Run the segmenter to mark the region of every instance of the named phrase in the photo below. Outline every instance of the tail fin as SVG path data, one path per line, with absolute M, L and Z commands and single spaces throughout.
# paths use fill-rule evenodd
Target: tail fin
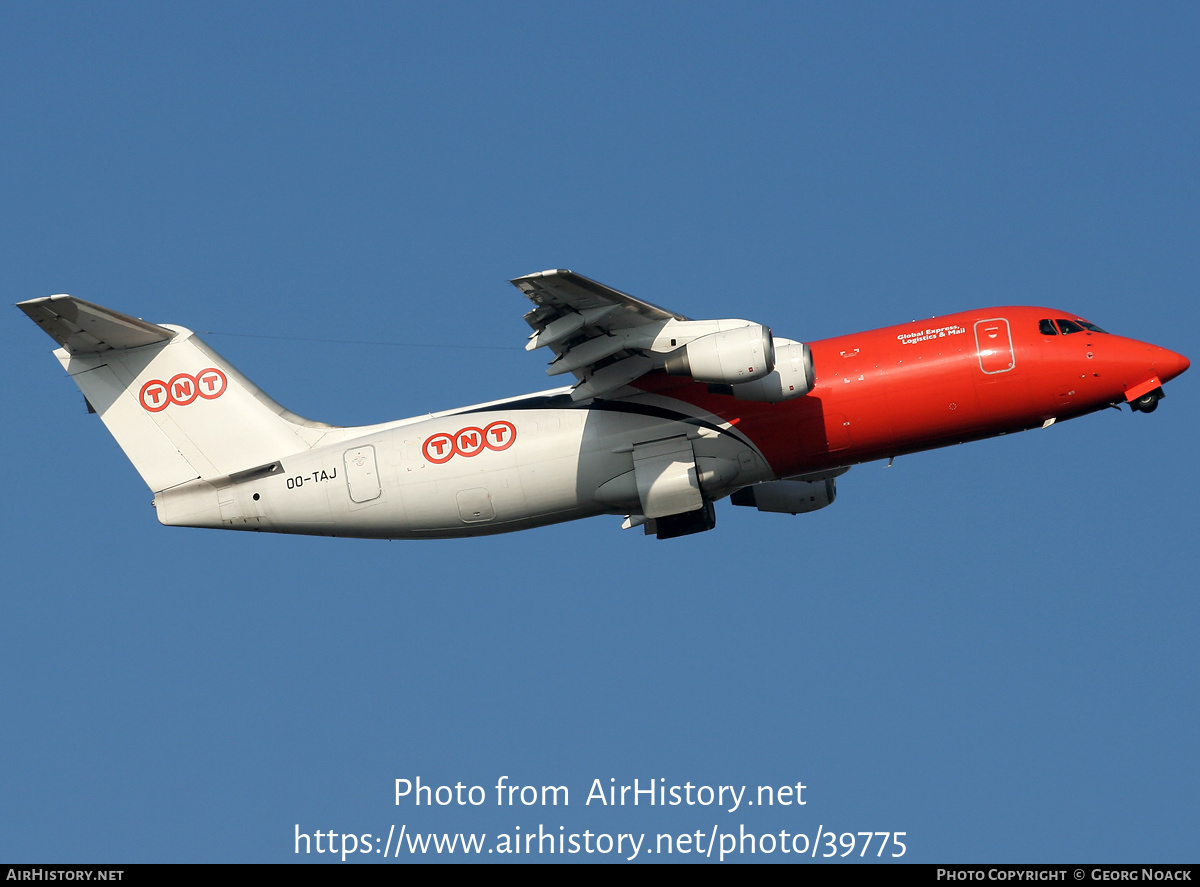
M 152 491 L 157 492 L 197 478 L 214 478 L 249 470 L 311 448 L 332 426 L 306 420 L 285 410 L 205 344 L 195 333 L 179 326 L 158 326 L 64 294 L 17 303 L 19 307 L 62 346 L 54 352 Z

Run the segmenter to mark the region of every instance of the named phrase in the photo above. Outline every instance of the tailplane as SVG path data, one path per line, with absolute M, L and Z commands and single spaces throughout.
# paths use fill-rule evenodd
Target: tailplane
M 215 478 L 246 471 L 313 447 L 333 426 L 306 420 L 285 410 L 204 343 L 195 333 L 182 327 L 150 323 L 67 295 L 58 295 L 17 303 L 19 307 L 61 345 L 54 353 L 153 492 L 158 492 L 198 478 Z

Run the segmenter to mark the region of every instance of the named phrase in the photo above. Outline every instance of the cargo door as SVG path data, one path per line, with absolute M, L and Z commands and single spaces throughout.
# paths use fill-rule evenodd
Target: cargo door
M 374 446 L 369 445 L 345 451 L 344 458 L 345 472 L 350 498 L 355 502 L 367 502 L 378 498 L 381 493 Z
M 975 322 L 974 328 L 980 366 L 983 373 L 991 375 L 1011 371 L 1015 365 L 1015 355 L 1008 321 L 1003 318 L 994 318 Z

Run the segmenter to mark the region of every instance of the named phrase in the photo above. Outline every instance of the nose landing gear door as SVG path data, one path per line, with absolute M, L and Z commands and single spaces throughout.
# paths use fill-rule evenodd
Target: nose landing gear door
M 657 518 L 694 511 L 703 507 L 704 501 L 701 493 L 692 444 L 685 435 L 636 445 L 633 451 L 636 484 L 644 515 L 648 518 Z

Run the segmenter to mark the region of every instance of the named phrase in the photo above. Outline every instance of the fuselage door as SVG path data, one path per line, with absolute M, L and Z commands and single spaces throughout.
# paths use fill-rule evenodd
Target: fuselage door
M 492 498 L 487 488 L 472 488 L 458 492 L 456 497 L 460 518 L 467 523 L 472 523 L 489 521 L 495 518 L 495 511 Z
M 374 447 L 368 445 L 345 451 L 344 458 L 345 472 L 350 498 L 355 502 L 366 502 L 378 498 L 381 492 Z
M 1015 365 L 1015 355 L 1008 321 L 1002 317 L 976 321 L 974 327 L 979 361 L 982 372 L 986 374 L 996 374 L 1012 370 Z

